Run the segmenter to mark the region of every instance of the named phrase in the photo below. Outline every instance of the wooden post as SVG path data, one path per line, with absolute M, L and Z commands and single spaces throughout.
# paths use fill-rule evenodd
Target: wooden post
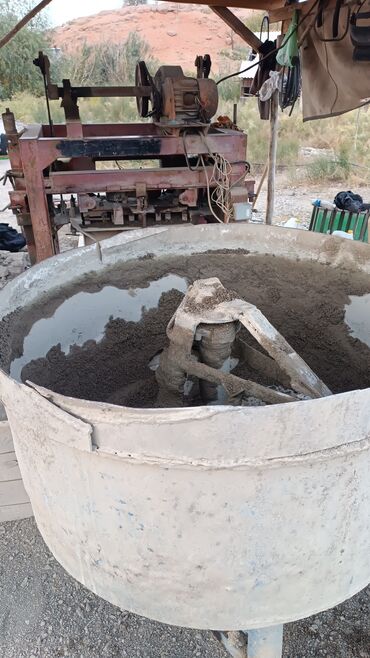
M 267 199 L 266 217 L 265 222 L 266 224 L 271 225 L 272 223 L 274 211 L 275 183 L 276 162 L 278 131 L 279 90 L 275 90 L 271 98 L 270 127 L 270 138 L 268 158 L 268 176 Z
M 9 32 L 0 39 L 0 48 L 6 45 L 16 34 L 36 16 L 40 11 L 50 4 L 52 0 L 43 0 L 25 15 Z
M 255 196 L 253 200 L 252 206 L 252 210 L 253 210 L 257 202 L 259 196 L 268 171 L 268 162 L 266 162 L 259 182 Z
M 229 8 L 212 5 L 209 5 L 211 10 L 225 22 L 234 32 L 240 36 L 240 38 L 253 48 L 254 50 L 259 51 L 259 49 L 262 44 L 261 40 L 248 28 L 244 24 L 236 15 L 231 12 Z

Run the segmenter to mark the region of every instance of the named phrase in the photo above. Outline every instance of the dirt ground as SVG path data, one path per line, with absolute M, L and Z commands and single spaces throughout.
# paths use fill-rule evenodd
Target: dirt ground
M 43 542 L 33 519 L 0 524 L 0 658 L 179 658 L 226 658 L 226 653 L 210 633 L 170 627 L 121 611 L 94 595 L 70 577 L 54 559 Z M 370 586 L 347 602 L 330 610 L 302 621 L 285 625 L 283 658 L 370 658 Z M 327 190 L 293 190 L 280 185 L 277 199 L 276 222 L 299 216 L 307 221 L 310 211 L 310 196 L 330 197 Z M 11 256 L 2 252 L 0 256 L 0 287 L 27 265 L 23 255 Z M 64 236 L 65 248 L 74 246 L 74 239 Z M 359 191 L 366 200 L 370 200 L 370 190 Z M 259 216 L 261 216 L 265 197 L 261 197 Z
M 303 226 L 308 227 L 312 211 L 311 199 L 324 199 L 332 202 L 338 192 L 349 188 L 349 185 L 343 182 L 335 184 L 291 184 L 289 181 L 290 174 L 289 169 L 278 174 L 277 181 L 277 186 L 275 200 L 274 224 L 279 224 L 288 220 L 293 217 L 299 220 Z M 253 220 L 264 222 L 266 203 L 266 185 L 264 185 L 259 199 L 256 205 L 257 213 L 253 213 Z M 366 203 L 370 202 L 370 186 L 361 185 L 356 187 L 352 186 L 352 190 L 361 195 Z M 258 183 L 259 178 L 258 173 L 255 177 Z
M 0 657 L 5 658 L 155 658 L 227 658 L 227 654 L 210 632 L 202 632 L 166 626 L 122 611 L 99 598 L 71 578 L 54 559 L 43 542 L 34 522 L 30 519 L 0 525 Z M 285 626 L 283 658 L 368 658 L 370 654 L 370 587 L 344 604 L 326 612 Z

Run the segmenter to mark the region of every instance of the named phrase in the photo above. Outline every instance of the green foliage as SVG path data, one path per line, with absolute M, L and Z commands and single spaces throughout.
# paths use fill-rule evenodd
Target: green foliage
M 218 87 L 220 96 L 221 105 L 226 102 L 236 103 L 239 99 L 240 95 L 240 79 L 236 76 L 225 81 Z
M 20 31 L 1 51 L 0 64 L 0 98 L 10 98 L 17 92 L 26 91 L 36 95 L 42 93 L 42 79 L 39 71 L 33 64 L 33 60 L 37 55 L 39 50 L 45 49 L 48 45 L 46 33 L 47 19 L 41 12 L 34 20 Z M 4 36 L 35 3 L 27 0 L 0 0 L 0 35 Z
M 342 149 L 339 154 L 334 159 L 326 156 L 320 156 L 307 165 L 306 172 L 307 177 L 310 182 L 320 182 L 324 180 L 336 182 L 348 181 L 351 170 L 351 166 L 348 158 L 348 154 Z
M 347 179 L 350 173 L 351 169 L 351 165 L 349 155 L 349 151 L 345 145 L 342 145 L 339 150 L 337 158 L 336 157 L 337 166 L 343 179 Z
M 261 26 L 263 19 L 266 14 L 265 12 L 257 11 L 253 11 L 249 17 L 245 20 L 245 25 L 253 32 L 260 32 Z
M 295 136 L 282 135 L 278 140 L 277 155 L 277 162 L 287 165 L 296 163 L 298 159 L 299 153 L 299 139 Z
M 232 48 L 225 48 L 220 51 L 220 55 L 226 58 L 231 60 L 240 62 L 242 60 L 246 60 L 251 50 L 248 46 L 237 45 Z
M 90 99 L 80 99 L 79 104 L 81 118 L 84 123 L 103 122 L 135 122 L 139 121 L 135 99 L 131 98 L 92 98 Z M 23 123 L 47 123 L 46 104 L 44 98 L 31 96 L 27 93 L 20 93 L 13 96 L 12 101 L 4 101 L 0 106 L 1 113 L 9 105 L 18 120 Z M 51 109 L 54 123 L 64 123 L 64 111 L 60 106 L 60 102 L 55 101 L 51 101 Z
M 62 59 L 60 65 L 62 77 L 70 78 L 73 85 L 117 85 L 134 84 L 135 67 L 138 60 L 144 59 L 151 68 L 156 66 L 155 60 L 151 57 L 149 44 L 136 32 L 131 32 L 124 43 L 118 44 L 107 42 L 96 45 L 84 45 L 80 51 L 72 57 L 66 57 Z
M 309 181 L 314 183 L 319 182 L 323 180 L 334 180 L 336 173 L 336 165 L 335 161 L 326 156 L 319 156 L 307 165 L 306 170 L 306 174 Z
M 235 76 L 221 83 L 218 87 L 220 102 L 220 109 L 219 113 L 223 114 L 227 113 L 222 109 L 227 103 L 231 104 L 239 102 L 240 96 L 241 83 L 239 77 Z M 223 66 L 220 69 L 218 77 L 220 79 L 238 70 L 238 64 L 234 64 L 230 62 L 224 62 Z

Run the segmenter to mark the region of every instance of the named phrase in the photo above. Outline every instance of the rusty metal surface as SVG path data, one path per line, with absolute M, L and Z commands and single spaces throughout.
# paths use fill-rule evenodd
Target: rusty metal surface
M 117 170 L 102 170 L 91 172 L 53 172 L 45 183 L 46 190 L 55 194 L 62 193 L 109 191 L 126 191 L 135 190 L 137 184 L 146 183 L 148 190 L 159 190 L 169 187 L 174 189 L 191 188 L 204 188 L 206 183 L 206 176 L 203 170 L 192 171 L 181 168 L 173 169 L 167 168 L 154 170 L 149 169 Z M 243 173 L 242 164 L 235 168 L 234 176 L 237 180 Z M 212 174 L 212 167 L 207 167 L 208 176 Z
M 19 224 L 23 225 L 34 260 L 39 261 L 58 253 L 58 236 L 48 207 L 48 195 L 123 191 L 136 193 L 138 186 L 145 184 L 147 191 L 205 189 L 208 181 L 212 181 L 212 167 L 206 167 L 207 176 L 203 168 L 194 171 L 187 167 L 167 167 L 152 169 L 94 169 L 94 159 L 137 159 L 146 158 L 153 159 L 172 158 L 197 153 L 207 156 L 209 151 L 221 154 L 232 163 L 231 183 L 243 178 L 247 139 L 243 133 L 230 130 L 209 131 L 206 141 L 201 134 L 174 135 L 166 134 L 153 124 L 116 125 L 112 124 L 96 125 L 86 125 L 76 121 L 69 121 L 65 126 L 53 126 L 53 137 L 48 126 L 35 125 L 27 128 L 17 141 L 13 149 L 14 162 L 23 168 L 22 175 L 12 196 L 12 207 L 21 215 Z M 253 182 L 246 182 L 246 190 L 253 188 Z M 146 224 L 146 216 L 142 215 L 142 226 Z M 203 79 L 200 84 L 208 85 L 209 80 Z M 190 205 L 195 204 L 193 191 Z M 57 170 L 53 164 L 58 160 Z M 209 184 L 214 187 L 215 179 Z M 115 224 L 118 218 L 115 211 Z M 62 157 L 69 160 L 61 162 Z M 146 201 L 142 208 L 145 212 Z
M 20 149 L 20 136 L 16 126 L 14 114 L 7 109 L 2 116 L 8 140 L 8 152 L 11 168 L 7 173 L 14 189 L 9 194 L 12 211 L 16 211 L 18 225 L 22 227 L 22 230 L 25 237 L 30 258 L 31 264 L 35 263 L 37 259 L 36 248 L 34 234 L 31 222 L 23 169 L 22 159 Z
M 42 160 L 37 140 L 26 140 L 21 146 L 21 153 L 23 166 L 25 185 L 29 209 L 32 220 L 33 233 L 36 247 L 36 257 L 37 261 L 43 260 L 52 256 L 58 251 L 57 233 L 53 230 L 49 213 L 47 199 L 45 191 L 43 171 L 45 165 Z

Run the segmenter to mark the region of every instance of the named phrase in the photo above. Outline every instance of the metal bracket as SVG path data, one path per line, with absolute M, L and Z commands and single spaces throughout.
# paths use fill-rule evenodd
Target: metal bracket
M 230 398 L 246 393 L 269 403 L 290 402 L 296 400 L 296 396 L 287 394 L 249 380 L 245 380 L 234 375 L 200 362 L 193 356 L 192 351 L 199 325 L 225 325 L 232 322 L 242 324 L 268 354 L 269 358 L 262 359 L 258 362 L 271 370 L 271 361 L 276 362 L 275 371 L 283 373 L 283 379 L 288 378 L 291 389 L 311 398 L 317 398 L 332 394 L 327 386 L 323 383 L 256 306 L 238 298 L 236 294 L 226 290 L 217 277 L 196 281 L 188 290 L 183 300 L 168 325 L 166 332 L 171 344 L 162 353 L 159 367 L 156 373 L 157 380 L 162 390 L 171 390 L 178 393 L 187 375 L 192 375 L 198 378 L 224 387 Z M 248 359 L 248 349 L 244 353 Z

